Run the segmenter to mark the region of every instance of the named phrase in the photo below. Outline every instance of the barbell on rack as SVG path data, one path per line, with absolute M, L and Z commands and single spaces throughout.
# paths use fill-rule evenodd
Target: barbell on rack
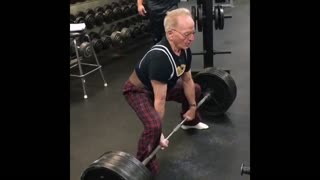
M 82 172 L 81 176 L 81 180 L 110 180 L 108 179 L 117 180 L 151 180 L 152 178 L 151 172 L 145 167 L 158 151 L 161 147 L 159 144 L 150 154 L 147 158 L 142 161 L 142 162 L 138 160 L 133 156 L 125 152 L 119 151 L 110 151 L 103 154 L 96 160 L 92 163 Z M 203 98 L 199 101 L 197 106 L 197 110 L 201 111 L 202 107 L 206 110 L 219 111 L 212 114 L 219 114 L 226 111 L 230 106 L 234 100 L 236 96 L 236 86 L 230 74 L 225 71 L 219 69 L 215 67 L 211 67 L 205 69 L 194 76 L 194 81 L 200 85 L 202 90 L 202 94 Z M 166 138 L 168 140 L 181 126 L 187 119 L 182 120 Z M 216 108 L 209 108 L 206 106 L 216 106 Z M 217 104 L 222 103 L 222 106 Z
M 196 23 L 195 24 L 195 29 L 198 29 L 199 32 L 202 32 L 204 21 L 208 20 L 210 20 L 206 18 L 204 14 L 202 4 L 200 4 L 196 6 L 191 6 L 191 13 L 193 18 Z M 224 19 L 226 18 L 230 18 L 233 16 L 229 15 L 224 15 L 224 10 L 222 5 L 215 5 L 213 11 L 213 19 L 215 22 L 215 29 L 220 29 L 221 31 L 224 27 Z

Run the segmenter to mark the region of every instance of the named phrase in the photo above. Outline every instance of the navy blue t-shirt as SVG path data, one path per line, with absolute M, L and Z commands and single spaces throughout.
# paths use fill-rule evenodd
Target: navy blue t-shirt
M 151 80 L 156 80 L 167 84 L 168 91 L 174 86 L 181 75 L 185 72 L 189 71 L 191 63 L 192 57 L 190 47 L 186 50 L 182 50 L 180 56 L 177 56 L 172 50 L 165 36 L 159 43 L 158 43 L 152 47 L 136 65 L 135 68 L 138 77 L 148 90 L 153 91 Z
M 145 0 L 147 5 L 148 10 L 150 10 L 150 12 L 149 13 L 157 15 L 163 15 L 168 11 L 176 8 L 177 7 L 180 0 Z

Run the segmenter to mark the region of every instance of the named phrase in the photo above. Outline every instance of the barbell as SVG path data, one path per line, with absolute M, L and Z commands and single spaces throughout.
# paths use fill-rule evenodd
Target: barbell
M 133 156 L 125 152 L 119 151 L 110 151 L 103 154 L 96 160 L 92 163 L 82 172 L 81 176 L 81 180 L 111 180 L 151 180 L 152 176 L 151 172 L 145 167 L 149 162 L 159 150 L 161 147 L 159 144 L 150 154 L 147 158 L 145 158 L 142 162 L 138 160 Z M 218 105 L 217 104 L 222 101 L 227 101 L 221 107 L 217 108 L 212 108 L 209 110 L 218 111 L 220 112 L 214 112 L 214 114 L 218 114 L 226 111 L 232 103 L 236 96 L 236 87 L 234 82 L 230 74 L 222 70 L 215 67 L 211 67 L 205 69 L 194 76 L 194 81 L 200 85 L 202 89 L 202 94 L 203 98 L 198 102 L 197 107 L 199 110 L 204 107 L 209 105 L 212 106 Z M 180 122 L 166 138 L 168 140 L 181 126 L 187 119 L 186 118 Z M 214 81 L 209 83 L 205 81 Z
M 204 5 L 200 4 L 196 6 L 191 6 L 191 13 L 193 18 L 195 22 L 195 29 L 198 29 L 199 32 L 203 32 L 202 31 L 204 25 L 204 22 L 205 20 L 210 21 L 212 20 L 206 17 L 203 11 L 203 6 Z M 225 18 L 229 18 L 233 17 L 229 15 L 224 15 L 224 10 L 222 5 L 215 5 L 213 9 L 213 19 L 215 22 L 215 27 L 216 31 L 218 29 L 222 30 L 224 27 L 224 20 Z

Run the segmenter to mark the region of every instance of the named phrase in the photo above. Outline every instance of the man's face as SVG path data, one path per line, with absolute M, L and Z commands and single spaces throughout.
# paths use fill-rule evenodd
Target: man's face
M 178 17 L 178 23 L 177 27 L 172 29 L 172 35 L 173 35 L 172 39 L 177 48 L 182 49 L 186 49 L 190 47 L 192 42 L 195 40 L 195 35 L 194 22 L 192 18 L 188 16 L 182 16 Z

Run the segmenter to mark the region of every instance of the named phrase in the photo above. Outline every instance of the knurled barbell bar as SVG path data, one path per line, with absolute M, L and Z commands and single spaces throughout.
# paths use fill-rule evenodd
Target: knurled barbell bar
M 81 175 L 81 180 L 110 180 L 108 179 L 117 180 L 151 180 L 152 178 L 151 172 L 145 167 L 149 162 L 159 150 L 161 147 L 159 144 L 150 154 L 147 158 L 142 161 L 142 162 L 138 160 L 133 156 L 125 152 L 119 151 L 110 151 L 103 154 L 86 168 Z M 228 101 L 225 103 L 230 105 L 231 100 L 233 101 L 235 97 L 236 93 L 235 84 L 232 78 L 229 73 L 220 69 L 214 67 L 210 67 L 205 69 L 197 74 L 194 80 L 201 86 L 203 98 L 198 102 L 197 109 L 200 111 L 207 106 L 211 106 L 222 101 Z M 166 138 L 168 140 L 181 126 L 186 120 L 186 119 L 180 122 Z M 224 111 L 227 106 L 223 105 L 219 111 L 223 110 Z

